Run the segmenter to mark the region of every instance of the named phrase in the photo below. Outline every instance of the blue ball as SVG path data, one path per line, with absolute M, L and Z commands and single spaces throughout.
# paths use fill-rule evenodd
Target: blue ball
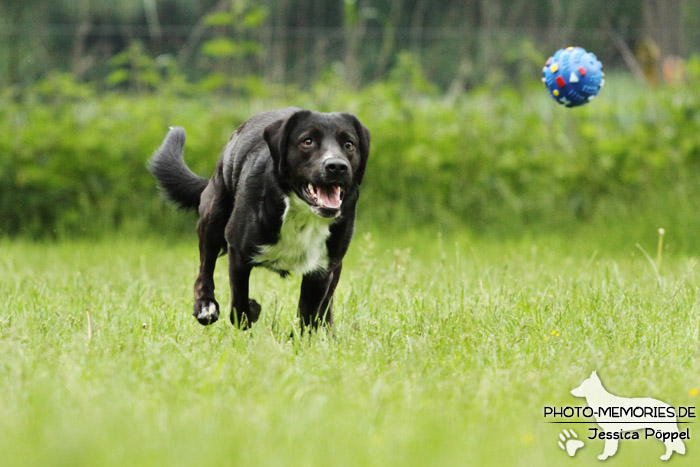
M 579 47 L 569 47 L 558 51 L 548 59 L 543 69 L 543 81 L 551 96 L 558 102 L 568 107 L 580 106 L 587 103 L 596 96 L 604 84 L 604 74 L 602 70 L 602 65 L 595 55 Z

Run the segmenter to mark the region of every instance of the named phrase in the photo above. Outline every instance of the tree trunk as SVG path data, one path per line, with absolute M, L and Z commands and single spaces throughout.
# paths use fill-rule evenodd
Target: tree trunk
M 363 10 L 363 4 L 358 0 L 354 7 L 355 9 L 353 18 L 348 18 L 346 10 L 344 19 L 345 29 L 345 38 L 346 42 L 344 63 L 346 79 L 351 85 L 356 86 L 360 85 L 360 78 L 361 74 L 359 57 L 360 45 L 365 33 L 367 22 Z
M 684 42 L 684 31 L 683 12 L 684 0 L 645 0 L 643 5 L 644 11 L 644 28 L 645 32 L 656 44 L 659 48 L 662 57 L 672 55 L 683 55 L 685 51 Z
M 86 38 L 92 26 L 88 15 L 85 15 L 82 20 L 76 32 L 73 49 L 73 60 L 72 69 L 75 80 L 81 80 L 87 68 L 85 54 L 86 56 Z
M 375 70 L 375 78 L 381 79 L 387 71 L 396 43 L 396 35 L 395 30 L 399 27 L 401 11 L 403 7 L 404 0 L 391 0 L 390 6 L 389 15 L 383 27 L 382 41 L 378 58 Z

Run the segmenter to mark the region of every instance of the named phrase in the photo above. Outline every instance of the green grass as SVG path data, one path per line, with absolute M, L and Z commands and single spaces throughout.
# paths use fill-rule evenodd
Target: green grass
M 488 239 L 457 232 L 443 236 L 428 232 L 399 235 L 357 234 L 337 292 L 335 337 L 324 332 L 291 340 L 299 278 L 284 279 L 257 269 L 252 276 L 251 293 L 263 306 L 262 320 L 247 332 L 236 331 L 225 319 L 205 329 L 191 317 L 191 289 L 196 269 L 196 240 L 115 238 L 111 240 L 47 243 L 0 240 L 0 294 L 4 299 L 0 320 L 0 464 L 7 465 L 597 465 L 604 441 L 590 441 L 572 460 L 556 446 L 560 429 L 574 427 L 585 438 L 588 425 L 555 425 L 544 422 L 543 405 L 584 405 L 568 393 L 595 368 L 610 391 L 625 396 L 652 396 L 676 405 L 695 405 L 700 384 L 700 269 L 697 258 L 674 249 L 673 231 L 666 233 L 666 248 L 658 275 L 641 249 L 656 259 L 656 234 L 635 233 L 614 241 L 585 232 L 571 237 L 544 235 L 516 240 Z M 617 455 L 606 462 L 612 465 L 640 465 L 655 461 L 665 450 L 659 441 L 622 441 Z M 685 456 L 674 455 L 674 465 L 698 465 L 700 430 L 693 424 Z M 218 299 L 227 308 L 229 300 L 224 258 L 217 271 Z

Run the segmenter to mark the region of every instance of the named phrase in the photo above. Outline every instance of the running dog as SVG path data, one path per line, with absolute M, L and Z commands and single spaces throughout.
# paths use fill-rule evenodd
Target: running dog
M 286 108 L 266 112 L 252 117 L 236 129 L 222 153 L 212 177 L 207 179 L 192 173 L 183 160 L 185 130 L 174 126 L 150 161 L 149 168 L 168 198 L 184 208 L 198 209 L 200 217 L 197 228 L 199 240 L 200 264 L 194 287 L 194 317 L 203 325 L 213 324 L 219 317 L 219 305 L 215 298 L 213 275 L 217 256 L 227 253 L 231 295 L 231 323 L 245 329 L 259 318 L 261 307 L 249 294 L 249 277 L 253 267 L 263 266 L 285 277 L 292 271 L 303 275 L 298 310 L 302 327 L 332 324 L 333 295 L 340 277 L 343 259 L 352 238 L 356 206 L 369 154 L 370 134 L 355 116 L 345 113 L 320 113 L 294 108 Z

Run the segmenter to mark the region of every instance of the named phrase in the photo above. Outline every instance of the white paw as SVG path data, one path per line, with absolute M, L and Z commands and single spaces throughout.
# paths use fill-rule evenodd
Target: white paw
M 570 457 L 573 457 L 579 449 L 583 447 L 584 445 L 583 441 L 576 439 L 577 435 L 574 430 L 570 430 L 564 429 L 559 435 L 560 440 L 557 445 L 563 450 L 565 450 Z
M 216 304 L 212 302 L 208 302 L 207 304 L 202 307 L 198 316 L 199 319 L 210 319 L 215 316 L 218 318 L 218 310 Z
M 217 303 L 214 301 L 204 301 L 202 302 L 196 302 L 195 304 L 194 315 L 200 324 L 204 325 L 208 325 L 213 323 L 217 321 L 219 317 L 219 311 Z

